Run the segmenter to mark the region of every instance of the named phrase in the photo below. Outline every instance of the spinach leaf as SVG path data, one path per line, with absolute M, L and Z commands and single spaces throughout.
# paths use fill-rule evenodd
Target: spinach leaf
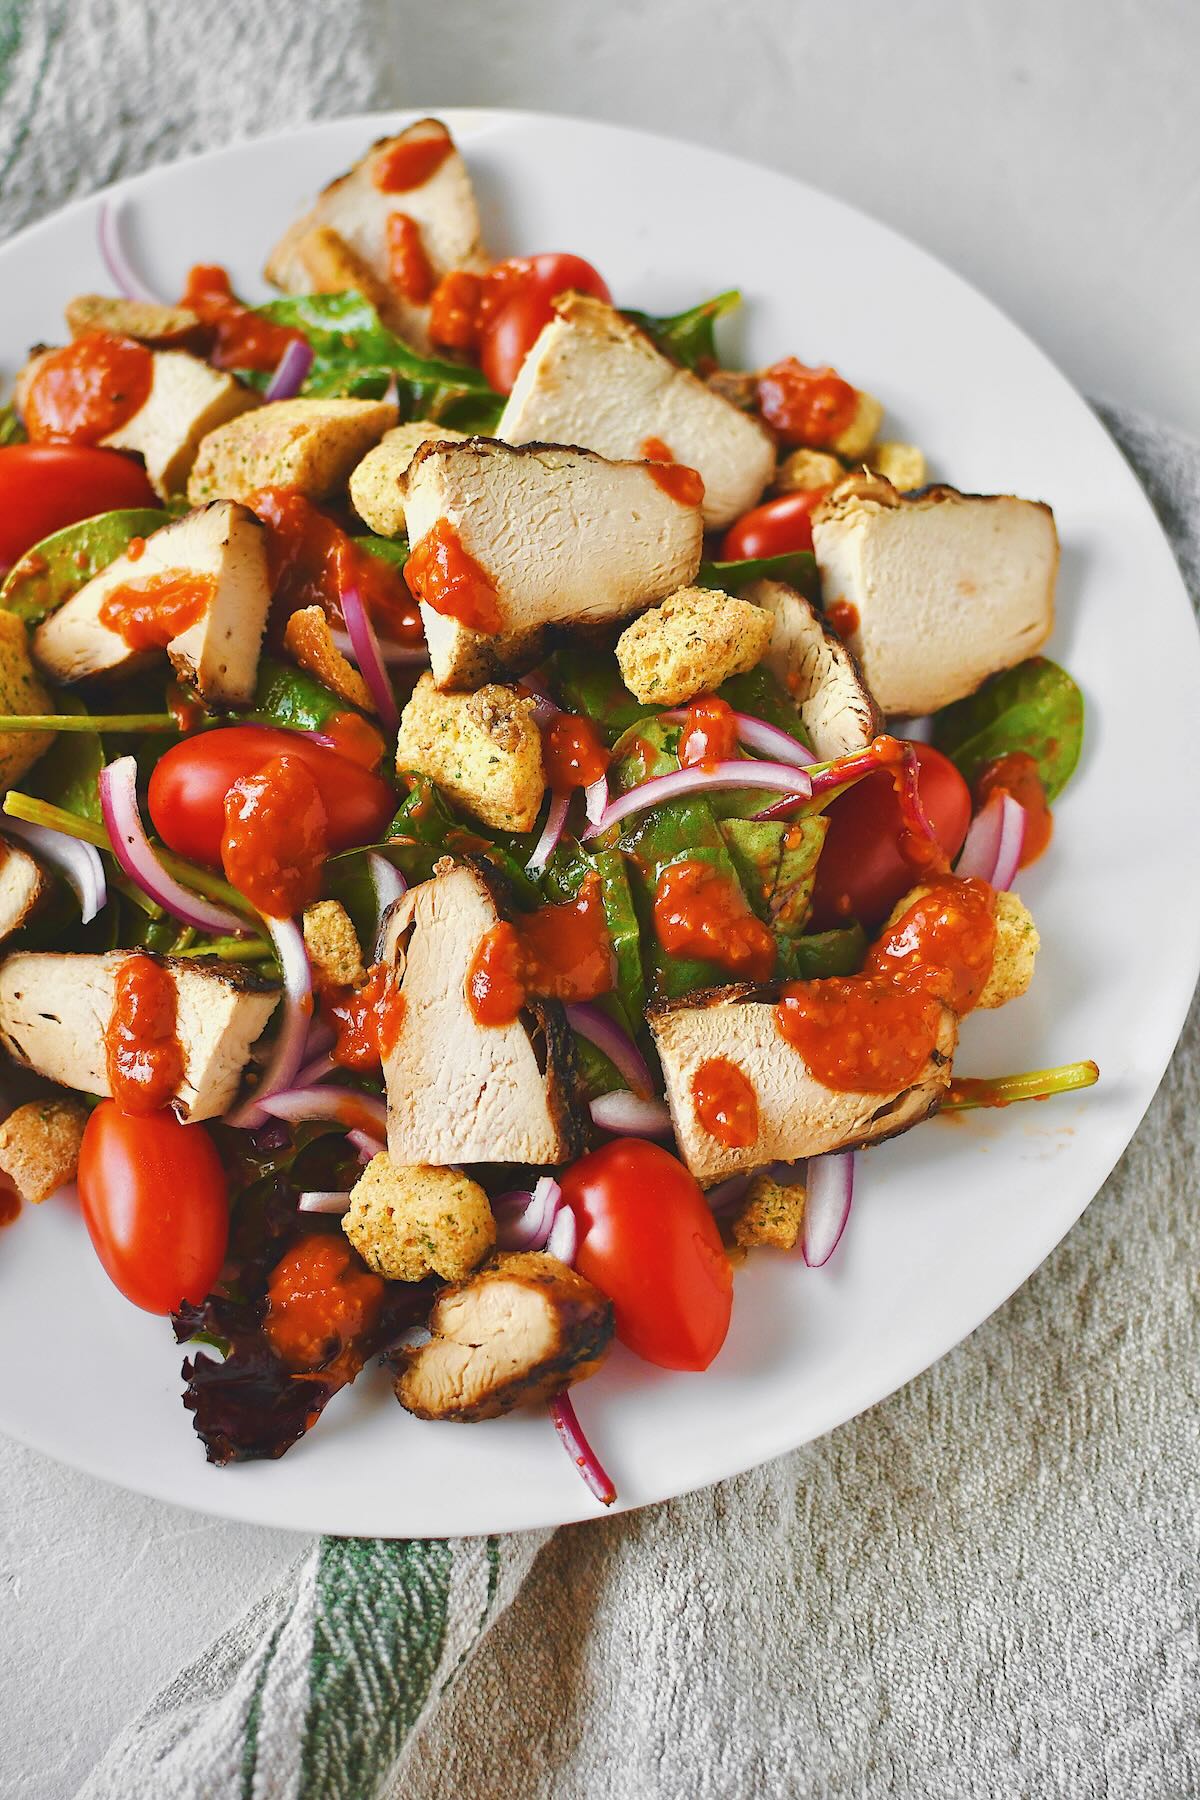
M 675 315 L 658 316 L 623 308 L 624 317 L 649 335 L 659 349 L 693 371 L 703 364 L 715 364 L 717 360 L 714 330 L 716 320 L 735 309 L 741 302 L 739 290 L 729 290 Z
M 671 864 L 683 860 L 708 862 L 741 891 L 739 874 L 707 797 L 691 795 L 659 805 L 631 822 L 621 838 L 621 847 L 629 853 L 627 861 L 643 936 L 644 959 L 656 998 L 675 998 L 701 987 L 726 984 L 731 979 L 727 971 L 711 961 L 673 956 L 661 948 L 654 930 L 652 908 L 659 875 Z
M 566 710 L 589 717 L 610 747 L 634 724 L 655 714 L 660 708 L 636 700 L 624 686 L 614 655 L 577 644 L 564 644 L 554 653 L 549 670 L 552 687 Z
M 372 851 L 381 854 L 398 869 L 410 885 L 431 879 L 434 863 L 443 852 L 429 845 L 411 843 L 399 844 L 386 842 L 337 853 L 325 862 L 322 897 L 336 900 L 344 907 L 355 929 L 367 961 L 372 957 L 378 919 L 378 902 L 367 858 Z
M 651 716 L 632 726 L 613 745 L 613 758 L 608 771 L 610 793 L 620 795 L 645 782 L 679 770 L 678 748 L 681 726 Z
M 792 980 L 809 980 L 857 973 L 861 968 L 867 952 L 867 939 L 860 925 L 849 926 L 820 933 L 779 940 L 780 959 L 778 972 L 781 978 Z
M 810 551 L 797 551 L 769 557 L 728 561 L 707 561 L 702 563 L 695 584 L 737 595 L 750 582 L 760 579 L 768 579 L 792 586 L 816 604 L 819 599 L 819 583 L 815 559 Z
M 357 536 L 352 540 L 358 547 L 392 566 L 399 572 L 404 568 L 409 556 L 409 545 L 406 539 L 388 539 L 370 533 Z
M 753 907 L 780 938 L 799 937 L 809 916 L 817 865 L 828 827 L 828 820 L 820 816 L 795 822 L 730 819 L 720 821 L 720 829 Z
M 351 710 L 344 701 L 313 676 L 294 665 L 263 654 L 260 659 L 254 700 L 248 718 L 265 723 L 307 730 L 321 730 L 335 714 Z
M 0 607 L 15 613 L 29 625 L 34 625 L 59 608 L 93 576 L 118 558 L 134 537 L 145 537 L 170 522 L 171 515 L 163 509 L 131 509 L 104 513 L 65 528 L 41 541 L 16 562 L 0 589 Z
M 1062 790 L 1076 767 L 1082 746 L 1084 719 L 1083 695 L 1071 677 L 1058 665 L 1044 657 L 1034 657 L 992 678 L 978 692 L 941 710 L 934 718 L 934 744 L 951 758 L 970 784 L 984 764 L 1009 752 L 1022 751 L 1034 757 L 1047 798 L 1052 801 Z
M 20 444 L 27 441 L 27 434 L 14 408 L 10 405 L 0 408 L 0 447 Z
M 811 748 L 810 741 L 794 702 L 772 672 L 763 665 L 759 665 L 747 672 L 730 677 L 716 691 L 734 710 L 746 713 L 780 729 L 807 748 Z
M 79 817 L 99 824 L 102 817 L 98 791 L 98 778 L 106 760 L 103 743 L 97 732 L 55 733 L 53 744 L 27 775 L 25 785 L 28 792 Z M 83 717 L 88 710 L 74 693 L 59 691 L 56 695 L 56 710 Z M 162 754 L 160 744 L 155 754 Z
M 373 307 L 356 291 L 344 293 L 285 297 L 256 309 L 262 316 L 302 332 L 314 350 L 314 360 L 301 391 L 307 396 L 338 396 L 381 397 L 394 378 L 402 418 L 429 418 L 467 432 L 489 433 L 496 427 L 505 399 L 493 391 L 477 368 L 419 355 L 383 326 Z M 270 376 L 243 371 L 243 378 L 262 389 Z
M 626 862 L 619 849 L 592 851 L 571 839 L 563 839 L 541 881 L 542 890 L 549 903 L 561 903 L 576 898 L 587 874 L 594 871 L 599 875 L 602 903 L 616 961 L 616 993 L 627 1029 L 635 1034 L 641 1029 L 646 996 L 639 921 Z

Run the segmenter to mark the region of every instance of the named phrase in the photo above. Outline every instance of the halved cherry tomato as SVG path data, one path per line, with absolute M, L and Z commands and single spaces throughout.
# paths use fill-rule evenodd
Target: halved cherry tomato
M 662 1367 L 699 1371 L 711 1365 L 726 1337 L 732 1308 L 732 1274 L 715 1221 L 697 1182 L 683 1164 L 661 1147 L 638 1139 L 617 1139 L 581 1159 L 561 1176 L 563 1196 L 575 1215 L 580 1235 L 575 1267 L 614 1302 L 617 1336 L 639 1356 Z
M 869 930 L 881 923 L 898 900 L 922 879 L 901 853 L 899 838 L 903 822 L 891 772 L 883 769 L 859 782 L 829 806 L 829 828 L 817 867 L 811 928 L 818 931 L 833 928 L 856 918 Z M 916 742 L 919 793 L 933 830 L 947 856 L 953 858 L 962 846 L 971 815 L 970 790 L 952 762 L 933 747 Z
M 545 253 L 522 261 L 512 295 L 487 322 L 480 342 L 480 362 L 485 377 L 498 392 L 510 393 L 521 365 L 545 324 L 553 317 L 552 300 L 571 289 L 610 302 L 610 290 L 596 269 L 587 260 L 569 253 Z
M 159 504 L 140 464 L 115 451 L 87 446 L 27 444 L 0 447 L 0 569 L 15 562 L 31 547 L 58 530 L 105 511 L 128 508 L 153 507 Z
M 228 1234 L 227 1180 L 213 1141 L 201 1125 L 181 1124 L 170 1111 L 138 1116 L 124 1115 L 111 1100 L 103 1100 L 88 1120 L 79 1153 L 78 1184 L 83 1216 L 94 1247 L 106 1273 L 126 1298 L 148 1312 L 167 1315 L 186 1301 L 198 1303 L 214 1288 L 224 1260 Z
M 811 514 L 827 489 L 795 491 L 754 508 L 735 521 L 726 533 L 721 545 L 720 558 L 728 561 L 766 557 L 813 549 Z
M 377 840 L 395 810 L 396 796 L 388 783 L 351 759 L 300 734 L 268 726 L 242 725 L 205 732 L 172 747 L 161 757 L 151 776 L 148 791 L 149 809 L 155 828 L 168 847 L 189 859 L 220 868 L 225 796 L 237 780 L 255 775 L 281 754 L 299 760 L 314 778 L 326 810 L 329 851 L 333 853 Z

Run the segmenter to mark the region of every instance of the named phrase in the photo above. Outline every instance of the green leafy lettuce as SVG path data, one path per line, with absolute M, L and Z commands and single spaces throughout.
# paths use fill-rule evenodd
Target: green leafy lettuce
M 171 513 L 157 509 L 127 509 L 100 514 L 54 533 L 29 550 L 11 569 L 0 590 L 0 607 L 15 613 L 29 625 L 35 625 L 70 599 L 87 581 L 122 555 L 134 537 L 145 537 L 171 521 Z
M 1084 725 L 1084 699 L 1075 682 L 1062 668 L 1045 657 L 1034 657 L 992 678 L 978 692 L 939 711 L 934 720 L 934 744 L 952 759 L 969 784 L 985 764 L 1007 753 L 1021 751 L 1033 756 L 1048 800 L 1053 800 L 1062 790 L 1076 767 L 1081 750 Z
M 696 579 L 697 585 L 737 595 L 747 584 L 760 579 L 768 579 L 792 586 L 816 604 L 819 600 L 819 580 L 814 555 L 807 551 L 796 551 L 768 557 L 727 561 L 707 561 L 702 563 Z
M 742 302 L 739 290 L 729 290 L 675 315 L 658 316 L 630 309 L 622 309 L 626 318 L 650 336 L 658 348 L 689 369 L 695 370 L 717 362 L 714 330 L 717 319 L 734 310 Z

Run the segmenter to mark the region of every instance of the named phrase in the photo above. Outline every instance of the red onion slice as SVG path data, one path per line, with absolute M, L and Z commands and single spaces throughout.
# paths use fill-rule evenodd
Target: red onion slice
M 375 1156 L 386 1152 L 386 1144 L 382 1139 L 361 1129 L 354 1129 L 347 1132 L 347 1141 L 358 1153 L 363 1162 L 370 1162 Z
M 147 837 L 141 819 L 136 793 L 137 763 L 131 754 L 105 766 L 99 774 L 98 787 L 102 816 L 114 856 L 125 874 L 169 914 L 203 933 L 245 935 L 249 929 L 246 919 L 190 891 L 165 871 Z
M 717 763 L 710 769 L 690 768 L 652 778 L 640 784 L 611 802 L 597 823 L 588 827 L 582 836 L 585 841 L 598 835 L 622 819 L 668 800 L 692 793 L 732 789 L 761 788 L 783 792 L 788 796 L 787 805 L 808 798 L 812 791 L 812 782 L 806 771 L 778 763 L 735 760 Z
M 613 1482 L 586 1438 L 568 1393 L 564 1389 L 549 1401 L 549 1413 L 559 1437 L 588 1488 L 604 1506 L 611 1506 L 617 1498 L 617 1491 Z
M 497 1245 L 506 1251 L 541 1250 L 545 1245 L 562 1203 L 561 1187 L 553 1177 L 540 1177 L 531 1192 L 519 1191 L 500 1196 L 492 1203 L 497 1225 Z
M 253 1129 L 263 1124 L 268 1116 L 287 1118 L 287 1114 L 271 1113 L 270 1101 L 292 1088 L 305 1057 L 313 1007 L 311 967 L 301 927 L 292 919 L 267 919 L 266 924 L 276 949 L 284 984 L 283 1017 L 259 1085 L 249 1099 L 227 1117 L 227 1123 L 237 1129 Z M 298 1090 L 317 1092 L 315 1088 Z
M 427 666 L 430 659 L 426 645 L 405 645 L 390 640 L 378 642 L 379 654 L 386 666 Z M 348 631 L 332 630 L 331 635 L 332 641 L 341 654 L 353 660 L 356 654 L 352 640 Z
M 44 861 L 58 870 L 79 900 L 83 925 L 92 921 L 107 903 L 107 886 L 103 863 L 96 847 L 49 827 L 40 826 L 11 818 L 5 815 L 3 832 L 23 842 Z
M 269 402 L 282 401 L 295 397 L 300 391 L 313 363 L 314 353 L 311 344 L 303 338 L 293 338 L 285 349 L 264 393 L 264 401 Z
M 350 1193 L 338 1191 L 316 1191 L 310 1190 L 301 1193 L 298 1203 L 298 1211 L 318 1214 L 343 1215 L 350 1207 Z
M 577 1222 L 572 1208 L 564 1205 L 559 1209 L 545 1244 L 545 1253 L 564 1263 L 569 1267 L 573 1267 L 578 1246 L 578 1233 Z
M 850 1213 L 854 1189 L 854 1151 L 832 1153 L 809 1159 L 807 1167 L 807 1184 L 803 1216 L 802 1251 L 805 1263 L 812 1268 L 822 1267 L 830 1260 L 840 1241 Z
M 300 1068 L 293 1079 L 296 1087 L 307 1087 L 317 1084 L 333 1073 L 335 1067 L 332 1057 L 326 1052 L 321 1052 Z
M 705 1192 L 705 1198 L 714 1214 L 721 1214 L 731 1210 L 742 1201 L 749 1187 L 752 1176 L 747 1172 L 732 1177 Z
M 961 877 L 979 876 L 998 891 L 1010 888 L 1019 868 L 1026 830 L 1026 811 L 1005 789 L 995 789 L 972 821 L 954 872 Z
M 406 893 L 408 885 L 406 878 L 381 852 L 374 851 L 368 853 L 366 860 L 376 902 L 376 934 L 381 927 L 388 909 Z
M 526 866 L 526 873 L 532 876 L 541 875 L 553 854 L 563 834 L 570 802 L 570 794 L 552 793 L 546 820 L 541 834 Z
M 597 827 L 609 804 L 609 793 L 607 775 L 603 775 L 584 789 L 584 798 L 585 814 L 589 824 Z
M 745 747 L 784 764 L 804 767 L 818 760 L 808 749 L 782 729 L 746 713 L 736 711 L 732 714 L 736 724 L 738 740 Z M 687 717 L 687 708 L 676 708 L 663 713 L 659 717 L 672 723 L 683 724 Z
M 635 1095 L 643 1100 L 653 1096 L 653 1082 L 649 1068 L 640 1050 L 630 1034 L 600 1007 L 589 1002 L 568 1004 L 565 1009 L 567 1020 L 573 1030 L 596 1046 L 616 1068 Z
M 340 593 L 340 603 L 355 662 L 366 684 L 385 730 L 390 733 L 396 731 L 399 725 L 399 712 L 378 640 L 356 584 L 348 582 Z
M 386 1130 L 386 1106 L 381 1098 L 351 1090 L 319 1087 L 301 1088 L 297 1087 L 274 1092 L 259 1102 L 264 1112 L 289 1124 L 295 1124 L 314 1119 L 328 1118 L 347 1125 L 356 1131 L 384 1137 Z
M 669 1111 L 663 1102 L 652 1099 L 643 1099 L 626 1090 L 618 1090 L 592 1099 L 589 1110 L 593 1121 L 600 1129 L 613 1135 L 641 1137 L 652 1139 L 670 1138 L 673 1129 Z
M 161 304 L 158 296 L 139 280 L 122 247 L 119 230 L 118 202 L 111 198 L 104 198 L 100 204 L 97 223 L 98 247 L 107 272 L 124 298 L 152 304 Z

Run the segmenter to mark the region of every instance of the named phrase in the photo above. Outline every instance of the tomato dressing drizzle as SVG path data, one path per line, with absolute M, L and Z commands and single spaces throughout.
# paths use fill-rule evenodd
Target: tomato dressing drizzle
M 397 1045 L 405 1017 L 405 1003 L 396 969 L 380 962 L 369 969 L 365 982 L 357 988 L 334 988 L 322 996 L 322 1010 L 335 1030 L 336 1040 L 330 1054 L 334 1062 L 342 1066 L 368 1071 L 378 1067 L 383 1057 L 389 1056 Z
M 786 445 L 821 447 L 830 445 L 855 419 L 859 400 L 855 389 L 827 366 L 818 368 L 804 365 L 796 357 L 788 357 L 760 372 L 757 388 L 759 409 L 764 419 Z
M 681 730 L 678 746 L 678 759 L 681 768 L 711 769 L 721 762 L 730 760 L 736 755 L 738 746 L 738 726 L 734 709 L 717 695 L 699 695 L 688 706 Z
M 698 471 L 688 465 L 678 463 L 670 449 L 662 439 L 652 436 L 645 439 L 642 445 L 642 454 L 647 463 L 649 473 L 657 485 L 672 498 L 681 504 L 694 507 L 702 504 L 705 491 L 704 481 Z
M 973 795 L 977 806 L 982 806 L 994 791 L 1004 790 L 1023 807 L 1025 814 L 1025 833 L 1019 865 L 1024 868 L 1042 855 L 1051 840 L 1053 828 L 1053 816 L 1047 801 L 1036 760 L 1026 751 L 1013 751 L 991 760 L 980 769 L 973 784 Z
M 407 192 L 424 185 L 436 173 L 452 152 L 454 143 L 446 132 L 439 132 L 420 137 L 400 140 L 377 152 L 372 164 L 372 180 L 377 189 L 385 193 Z
M 217 577 L 183 569 L 169 570 L 125 583 L 110 590 L 103 599 L 98 614 L 99 622 L 120 636 L 129 647 L 136 650 L 162 648 L 201 619 L 214 600 L 217 589 Z
M 440 518 L 414 548 L 405 566 L 405 579 L 414 597 L 442 616 L 455 619 L 465 626 L 485 634 L 494 634 L 501 630 L 503 622 L 496 587 L 484 568 L 466 551 L 454 527 L 448 519 Z
M 228 880 L 266 917 L 293 917 L 318 898 L 328 845 L 326 812 L 316 781 L 298 758 L 284 754 L 272 759 L 257 773 L 236 780 L 224 799 L 225 823 L 221 846 L 222 862 Z
M 513 1022 L 530 996 L 572 1002 L 590 1000 L 613 989 L 615 964 L 597 873 L 586 876 L 577 899 L 571 904 L 545 906 L 512 922 L 500 921 L 485 933 L 468 969 L 466 991 L 471 1014 L 482 1025 L 500 1026 Z
M 385 1292 L 384 1279 L 364 1269 L 341 1234 L 312 1233 L 300 1239 L 280 1260 L 269 1278 L 264 1329 L 277 1355 L 291 1367 L 300 1370 L 324 1368 L 372 1330 L 382 1308 Z
M 392 285 L 401 296 L 415 304 L 424 304 L 431 296 L 435 283 L 435 275 L 424 245 L 419 224 L 408 214 L 394 211 L 387 220 L 387 237 L 389 272 Z
M 694 1072 L 691 1087 L 692 1099 L 697 1119 L 710 1136 L 727 1148 L 747 1148 L 756 1141 L 759 1133 L 759 1110 L 754 1087 L 742 1069 L 726 1058 L 716 1057 L 704 1061 Z
M 109 1089 L 118 1108 L 124 1113 L 142 1115 L 160 1111 L 176 1094 L 184 1073 L 184 1055 L 177 1033 L 177 994 L 173 976 L 149 955 L 136 953 L 126 958 L 116 969 L 112 1007 L 103 1037 Z
M 556 793 L 569 792 L 578 787 L 590 786 L 607 772 L 612 757 L 593 722 L 589 717 L 568 713 L 557 713 L 541 730 L 543 763 L 547 782 Z
M 194 265 L 189 273 L 180 304 L 193 311 L 214 334 L 215 340 L 209 354 L 209 361 L 217 368 L 273 371 L 291 342 L 304 341 L 304 333 L 264 317 L 235 296 L 227 270 L 218 265 Z
M 31 441 L 95 444 L 118 430 L 144 406 L 152 386 L 154 366 L 152 353 L 137 341 L 114 334 L 95 331 L 41 357 L 26 385 L 22 406 L 24 425 Z
M 712 962 L 736 977 L 750 982 L 766 982 L 775 971 L 776 945 L 769 928 L 752 913 L 738 883 L 711 863 L 696 859 L 671 863 L 658 877 L 652 910 L 656 936 L 667 954 Z
M 419 613 L 397 568 L 360 548 L 342 528 L 302 494 L 285 488 L 265 487 L 250 495 L 248 504 L 267 528 L 268 569 L 276 618 L 286 620 L 296 609 L 319 605 L 335 627 L 344 624 L 339 596 L 351 582 L 357 587 L 368 615 L 384 635 L 405 645 L 421 645 L 423 636 Z

